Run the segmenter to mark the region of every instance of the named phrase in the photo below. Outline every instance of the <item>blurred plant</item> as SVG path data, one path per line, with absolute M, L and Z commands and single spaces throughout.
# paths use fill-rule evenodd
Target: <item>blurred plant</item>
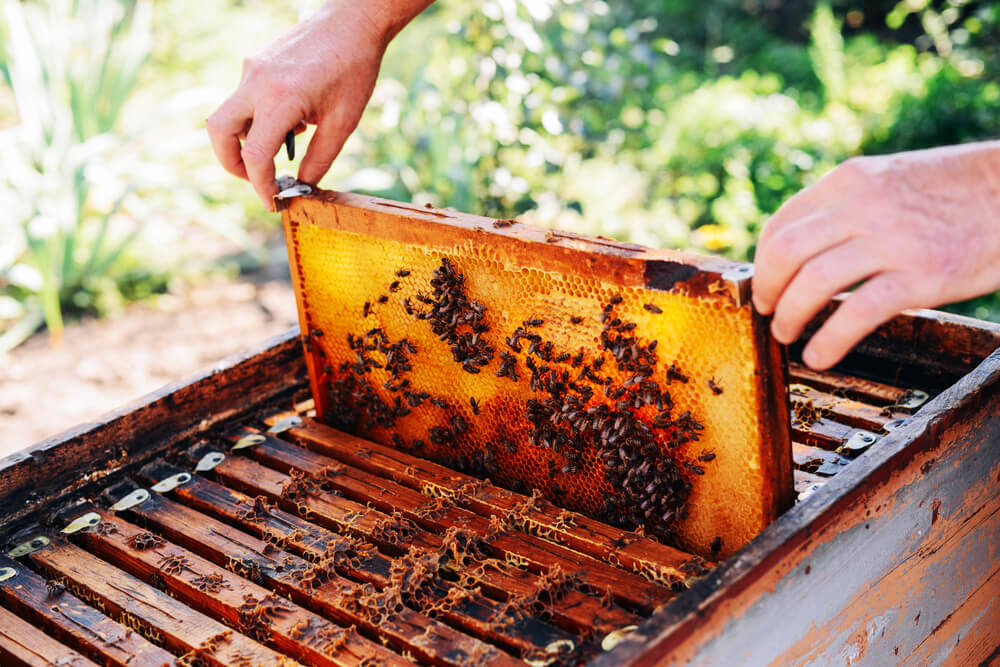
M 157 109 L 146 112 L 147 125 L 125 133 L 120 127 L 120 118 L 149 54 L 153 0 L 49 0 L 38 4 L 7 0 L 3 3 L 8 30 L 3 51 L 3 69 L 16 103 L 20 123 L 0 133 L 0 153 L 4 166 L 0 179 L 0 208 L 6 212 L 0 223 L 0 320 L 14 321 L 0 337 L 0 354 L 20 343 L 44 322 L 54 343 L 60 342 L 66 309 L 102 312 L 122 300 L 128 291 L 139 295 L 165 283 L 163 275 L 127 257 L 143 230 L 142 220 L 149 217 L 150 192 L 172 191 L 176 201 L 184 202 L 184 185 L 177 173 L 162 161 L 163 147 L 151 145 L 144 130 L 181 109 L 207 105 L 205 95 L 163 100 Z M 248 246 L 249 242 L 241 229 L 221 227 L 223 231 Z

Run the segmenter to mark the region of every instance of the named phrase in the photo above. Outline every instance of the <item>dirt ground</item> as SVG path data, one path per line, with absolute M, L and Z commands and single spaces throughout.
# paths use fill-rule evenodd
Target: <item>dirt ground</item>
M 6 438 L 0 442 L 0 458 L 133 400 L 165 384 L 189 376 L 242 349 L 256 345 L 271 336 L 288 329 L 297 322 L 295 300 L 285 266 L 266 274 L 233 282 L 219 282 L 195 289 L 182 296 L 163 295 L 148 303 L 133 305 L 115 317 L 86 321 L 67 327 L 61 347 L 51 348 L 47 334 L 38 334 L 0 361 L 0 418 Z

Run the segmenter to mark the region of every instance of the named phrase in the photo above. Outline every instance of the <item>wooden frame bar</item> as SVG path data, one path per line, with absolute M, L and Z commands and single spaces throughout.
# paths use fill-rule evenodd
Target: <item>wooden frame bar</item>
M 33 564 L 54 577 L 63 579 L 70 590 L 101 610 L 118 618 L 124 624 L 178 653 L 195 653 L 207 663 L 221 667 L 246 659 L 257 665 L 280 665 L 299 664 L 243 635 L 236 633 L 212 618 L 191 609 L 177 600 L 82 549 L 56 538 L 47 546 L 27 556 Z
M 500 604 L 481 595 L 474 595 L 464 598 L 457 607 L 461 613 L 448 616 L 455 620 L 462 630 L 495 641 L 520 654 L 531 655 L 553 643 L 573 639 L 570 635 L 536 618 L 517 619 L 514 623 L 501 627 L 492 621 L 505 612 Z M 365 506 L 356 506 L 352 509 L 344 509 L 318 498 L 308 498 L 300 504 L 309 510 L 304 516 L 323 525 L 358 528 L 361 534 L 370 536 L 371 527 L 378 521 L 363 512 Z M 205 480 L 195 479 L 173 491 L 176 496 L 199 510 L 211 513 L 219 510 L 220 499 L 233 493 L 227 489 L 218 488 Z M 280 497 L 281 482 L 268 482 L 266 469 L 258 469 L 255 483 L 261 485 L 260 491 L 275 499 Z M 360 527 L 362 523 L 369 523 L 367 531 Z M 263 490 L 268 486 L 272 487 L 269 494 Z M 441 598 L 447 597 L 447 592 L 441 591 Z M 284 477 L 275 471 L 274 475 Z
M 31 667 L 49 667 L 53 665 L 70 665 L 74 667 L 96 667 L 96 663 L 70 648 L 61 644 L 40 630 L 10 611 L 0 607 L 0 657 L 14 665 L 27 665 Z
M 640 577 L 534 536 L 505 528 L 500 533 L 489 519 L 453 504 L 436 504 L 428 497 L 414 490 L 274 438 L 265 437 L 265 441 L 245 451 L 257 461 L 284 472 L 295 470 L 310 474 L 321 474 L 323 470 L 335 465 L 340 472 L 330 477 L 329 484 L 343 495 L 391 514 L 397 511 L 427 530 L 439 534 L 451 526 L 458 526 L 485 540 L 487 547 L 499 558 L 513 558 L 521 561 L 538 574 L 555 566 L 577 573 L 585 584 L 614 596 L 623 604 L 648 612 L 674 596 L 672 591 Z M 581 613 L 596 614 L 597 608 L 588 611 L 585 606 Z
M 361 469 L 379 474 L 432 497 L 444 497 L 484 515 L 504 518 L 526 505 L 526 496 L 455 471 L 425 459 L 355 437 L 310 420 L 301 426 L 290 428 L 285 434 L 304 446 Z M 693 571 L 699 571 L 691 555 L 632 532 L 622 530 L 574 512 L 567 512 L 540 498 L 534 508 L 525 514 L 525 530 L 547 536 L 582 552 L 615 565 L 622 565 L 655 581 L 669 584 L 683 581 Z M 265 421 L 269 424 L 275 424 L 282 415 L 271 415 Z
M 0 600 L 26 621 L 30 621 L 74 649 L 103 664 L 136 667 L 142 665 L 161 666 L 175 664 L 174 656 L 148 641 L 140 634 L 114 621 L 65 590 L 63 584 L 57 581 L 50 583 L 33 571 L 6 557 L 0 555 L 0 568 L 9 568 L 15 571 L 14 575 L 0 583 Z

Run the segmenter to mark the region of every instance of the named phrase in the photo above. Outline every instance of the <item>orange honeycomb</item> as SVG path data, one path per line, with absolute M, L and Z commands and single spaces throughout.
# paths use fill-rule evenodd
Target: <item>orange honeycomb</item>
M 639 528 L 710 558 L 726 557 L 756 534 L 790 503 L 792 480 L 782 358 L 745 299 L 746 270 L 711 259 L 540 230 L 519 224 L 415 207 L 356 195 L 323 192 L 280 201 L 318 417 L 334 426 L 485 477 L 519 491 L 538 490 L 554 503 L 629 528 Z

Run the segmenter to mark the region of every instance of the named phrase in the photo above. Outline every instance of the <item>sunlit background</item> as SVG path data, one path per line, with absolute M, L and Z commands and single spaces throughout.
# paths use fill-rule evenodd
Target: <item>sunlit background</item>
M 852 154 L 889 152 L 1000 136 L 1000 2 L 839 0 L 831 4 L 768 0 L 520 0 L 440 0 L 392 43 L 368 112 L 323 185 L 597 234 L 654 246 L 693 248 L 749 261 L 762 223 L 788 197 Z M 45 355 L 50 341 L 72 346 L 76 321 L 120 317 L 138 300 L 144 313 L 181 302 L 196 287 L 244 277 L 282 262 L 279 221 L 256 202 L 248 185 L 227 175 L 212 158 L 202 120 L 235 88 L 243 59 L 315 7 L 316 2 L 150 0 L 4 0 L 0 57 L 0 354 L 17 355 L 21 370 L 0 382 L 22 381 L 31 374 L 32 358 L 16 347 L 45 337 L 30 354 Z M 952 307 L 963 314 L 1000 320 L 1000 299 L 996 295 Z M 99 377 L 104 367 L 99 359 L 87 372 Z M 278 172 L 295 171 L 281 155 Z

